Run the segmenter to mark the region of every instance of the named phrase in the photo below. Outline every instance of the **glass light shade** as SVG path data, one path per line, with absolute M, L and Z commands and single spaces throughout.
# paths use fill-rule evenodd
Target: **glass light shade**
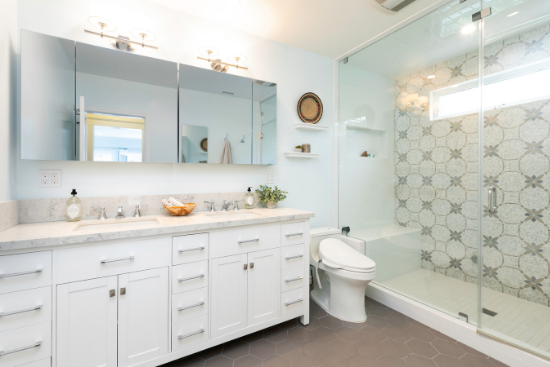
M 232 63 L 242 64 L 246 62 L 247 61 L 247 57 L 245 55 L 238 53 L 234 53 L 236 54 L 232 54 L 227 57 L 227 60 Z
M 111 32 L 116 31 L 117 29 L 116 25 L 112 22 L 104 18 L 96 16 L 91 16 L 87 18 L 90 24 L 96 28 L 101 29 L 104 31 Z M 102 24 L 104 25 L 103 30 L 102 28 Z
M 135 28 L 130 31 L 131 35 L 136 38 L 140 40 L 147 41 L 152 41 L 156 39 L 156 35 L 153 33 L 147 30 L 139 28 Z M 143 33 L 144 37 L 141 37 Z
M 198 51 L 201 56 L 210 58 L 212 57 L 216 57 L 219 53 L 220 52 L 216 49 L 211 47 L 200 47 Z

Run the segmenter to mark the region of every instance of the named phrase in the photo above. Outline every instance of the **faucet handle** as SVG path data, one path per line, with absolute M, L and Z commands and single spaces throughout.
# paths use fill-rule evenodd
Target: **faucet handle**
M 203 202 L 211 205 L 211 212 L 214 212 L 215 210 L 215 205 L 214 200 L 211 199 L 211 201 L 205 201 Z
M 106 212 L 106 211 L 105 207 L 92 206 L 91 209 L 94 209 L 92 210 L 100 212 L 100 214 L 98 218 L 98 220 L 103 220 L 107 219 Z
M 239 210 L 238 203 L 238 202 L 242 202 L 245 200 L 235 200 L 233 204 L 234 204 L 234 210 Z
M 117 209 L 117 214 L 116 219 L 126 218 L 125 217 L 123 207 L 124 206 L 119 206 L 118 211 Z
M 141 213 L 140 209 L 141 209 L 148 206 L 147 204 L 142 205 L 138 204 L 136 204 L 133 216 L 136 217 L 141 217 Z

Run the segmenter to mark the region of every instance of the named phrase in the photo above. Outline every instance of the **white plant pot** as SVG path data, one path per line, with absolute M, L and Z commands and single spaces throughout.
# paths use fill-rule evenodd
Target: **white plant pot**
M 277 207 L 277 202 L 275 201 L 268 201 L 267 204 L 267 208 L 272 209 L 278 208 Z
M 303 149 L 295 148 L 295 152 L 297 152 L 301 153 L 303 151 L 301 150 Z

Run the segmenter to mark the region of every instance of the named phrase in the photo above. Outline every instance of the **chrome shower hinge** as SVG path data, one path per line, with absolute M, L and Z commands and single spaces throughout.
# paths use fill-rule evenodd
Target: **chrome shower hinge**
M 481 10 L 473 14 L 472 15 L 472 22 L 474 22 L 484 18 L 491 15 L 492 14 L 491 7 L 487 7 L 487 8 Z

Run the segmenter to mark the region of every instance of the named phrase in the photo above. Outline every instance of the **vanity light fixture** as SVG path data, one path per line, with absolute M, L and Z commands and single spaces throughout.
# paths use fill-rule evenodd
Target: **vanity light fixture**
M 219 58 L 215 58 L 219 53 L 219 51 L 213 48 L 209 47 L 203 47 L 199 49 L 199 53 L 207 57 L 197 56 L 198 59 L 207 61 L 211 63 L 211 68 L 216 71 L 222 72 L 223 73 L 227 72 L 230 66 L 239 69 L 243 69 L 248 70 L 248 67 L 243 66 L 238 64 L 241 62 L 245 62 L 247 59 L 245 55 L 239 54 L 228 57 L 229 61 L 234 61 L 235 63 L 224 62 Z
M 96 35 L 102 38 L 108 38 L 112 40 L 111 43 L 114 47 L 120 50 L 131 52 L 135 51 L 134 45 L 139 45 L 143 48 L 147 47 L 158 50 L 158 47 L 145 44 L 145 41 L 150 41 L 155 39 L 156 37 L 153 33 L 143 29 L 135 29 L 130 32 L 134 37 L 139 38 L 141 42 L 137 41 L 133 41 L 128 37 L 122 36 L 120 35 L 117 37 L 105 34 L 103 32 L 112 32 L 117 30 L 116 25 L 108 20 L 100 17 L 92 16 L 88 18 L 88 22 L 93 26 L 101 30 L 101 32 L 90 31 L 85 29 L 84 32 Z

